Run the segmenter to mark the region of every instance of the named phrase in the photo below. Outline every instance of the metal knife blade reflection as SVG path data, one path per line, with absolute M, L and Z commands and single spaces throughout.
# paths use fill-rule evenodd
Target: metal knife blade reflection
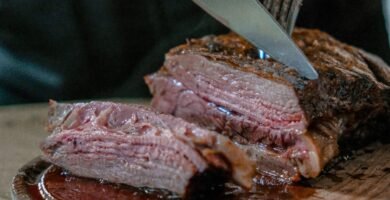
M 229 28 L 246 39 L 259 49 L 263 50 L 274 59 L 288 66 L 296 69 L 299 73 L 301 75 L 309 79 L 317 79 L 319 75 L 302 52 L 295 44 L 288 35 L 262 5 L 259 1 L 255 0 L 192 0 L 198 5 L 215 18 Z

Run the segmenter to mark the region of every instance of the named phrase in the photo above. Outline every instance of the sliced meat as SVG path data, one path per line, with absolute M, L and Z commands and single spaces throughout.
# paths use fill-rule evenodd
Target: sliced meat
M 389 72 L 388 66 L 383 61 L 356 48 L 344 44 L 317 30 L 297 29 L 293 35 L 295 42 L 305 53 L 320 75 L 319 80 L 305 80 L 294 69 L 286 67 L 271 59 L 261 60 L 257 58 L 257 50 L 243 39 L 233 33 L 219 36 L 209 36 L 199 39 L 193 39 L 173 49 L 167 54 L 164 65 L 158 73 L 144 77 L 153 95 L 152 106 L 163 112 L 177 116 L 228 136 L 241 145 L 258 164 L 258 170 L 263 173 L 275 175 L 289 181 L 296 181 L 301 176 L 309 178 L 318 176 L 323 168 L 338 152 L 338 140 L 356 136 L 355 131 L 378 116 L 388 112 L 389 86 L 388 76 L 382 72 Z
M 251 187 L 254 170 L 253 162 L 235 145 L 227 138 L 216 133 L 202 128 L 178 118 L 163 114 L 159 114 L 148 108 L 136 105 L 129 105 L 106 102 L 99 102 L 68 104 L 60 104 L 53 101 L 50 104 L 50 112 L 48 130 L 53 133 L 41 143 L 41 147 L 45 158 L 51 162 L 68 170 L 76 175 L 101 179 L 116 183 L 123 183 L 138 187 L 147 187 L 167 189 L 183 196 L 202 190 L 210 189 L 215 184 L 223 183 L 231 176 L 234 181 L 247 188 Z

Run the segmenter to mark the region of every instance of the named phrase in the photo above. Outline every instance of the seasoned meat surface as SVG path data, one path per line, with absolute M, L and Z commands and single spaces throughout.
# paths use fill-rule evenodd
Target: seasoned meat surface
M 300 175 L 308 178 L 318 176 L 325 165 L 339 153 L 338 141 L 344 138 L 357 138 L 372 134 L 365 130 L 366 124 L 371 124 L 379 116 L 387 116 L 389 99 L 390 69 L 382 60 L 373 55 L 338 41 L 327 34 L 317 30 L 296 29 L 292 37 L 311 62 L 319 74 L 319 80 L 305 80 L 293 69 L 285 66 L 271 59 L 265 60 L 258 59 L 256 48 L 242 38 L 233 33 L 217 36 L 208 36 L 198 39 L 192 39 L 168 52 L 163 66 L 159 72 L 144 77 L 153 95 L 152 106 L 164 113 L 172 114 L 228 136 L 246 150 L 249 156 L 258 163 L 258 170 L 263 173 L 270 174 L 292 181 L 299 180 Z

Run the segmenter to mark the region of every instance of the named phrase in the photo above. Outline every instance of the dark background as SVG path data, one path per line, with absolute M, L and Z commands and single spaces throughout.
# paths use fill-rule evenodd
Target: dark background
M 156 71 L 161 65 L 166 51 L 192 37 L 200 37 L 204 35 L 224 33 L 229 31 L 210 17 L 189 0 L 114 0 L 65 0 L 61 1 L 45 0 L 0 0 L 0 104 L 8 104 L 46 101 L 50 98 L 60 100 L 123 97 L 148 97 L 149 93 L 143 81 L 143 75 Z M 389 63 L 390 59 L 389 44 L 380 0 L 305 0 L 298 19 L 298 26 L 321 29 L 343 41 L 377 54 Z

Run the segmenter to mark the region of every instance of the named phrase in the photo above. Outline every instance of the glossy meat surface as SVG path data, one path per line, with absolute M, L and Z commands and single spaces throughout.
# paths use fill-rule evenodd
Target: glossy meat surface
M 341 43 L 327 34 L 317 30 L 296 29 L 293 35 L 294 40 L 307 56 L 320 75 L 318 80 L 305 80 L 294 70 L 272 60 L 261 60 L 257 58 L 257 51 L 253 46 L 235 34 L 212 36 L 189 40 L 184 44 L 174 48 L 167 53 L 164 65 L 158 73 L 144 77 L 153 95 L 152 106 L 165 113 L 169 113 L 223 134 L 240 144 L 258 164 L 259 171 L 283 176 L 292 181 L 298 180 L 300 175 L 308 178 L 318 176 L 325 165 L 338 154 L 338 140 L 345 138 L 357 138 L 376 133 L 362 132 L 364 126 L 372 122 L 379 116 L 388 116 L 390 69 L 385 63 L 375 56 L 354 47 Z
M 205 190 L 209 187 L 226 181 L 231 177 L 238 183 L 247 188 L 251 187 L 254 171 L 253 164 L 243 151 L 241 150 L 228 139 L 220 135 L 174 117 L 156 112 L 143 106 L 121 104 L 106 102 L 99 102 L 68 104 L 59 104 L 55 102 L 51 102 L 48 130 L 53 133 L 40 145 L 45 157 L 51 162 L 68 170 L 75 175 L 103 179 L 111 182 L 127 184 L 138 187 L 146 187 L 166 189 L 184 196 L 199 190 Z M 201 186 L 199 182 L 205 182 Z

